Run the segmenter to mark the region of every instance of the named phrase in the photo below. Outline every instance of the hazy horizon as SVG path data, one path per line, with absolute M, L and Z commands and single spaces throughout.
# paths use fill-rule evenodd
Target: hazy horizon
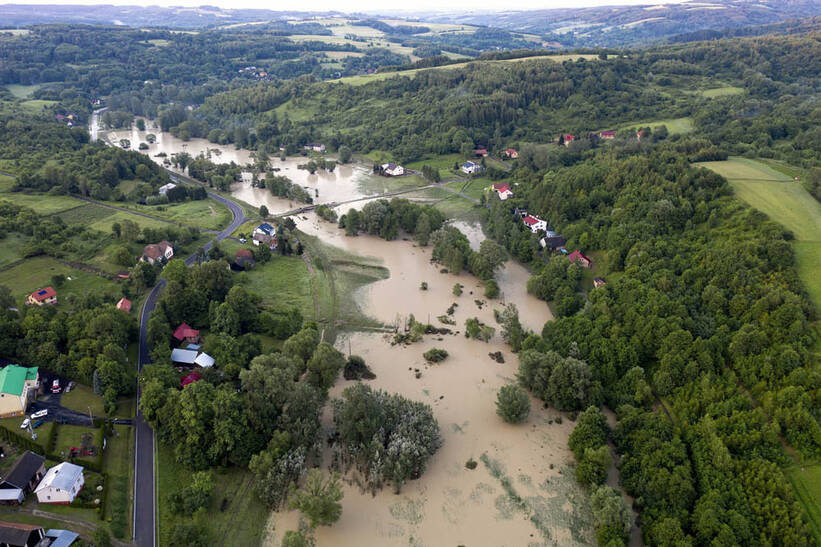
M 679 4 L 690 0 L 669 0 L 662 2 L 654 2 L 646 0 L 514 0 L 502 7 L 494 0 L 453 0 L 444 8 L 439 0 L 417 0 L 411 9 L 406 3 L 399 3 L 397 8 L 379 0 L 352 0 L 343 4 L 329 0 L 315 0 L 308 5 L 274 5 L 264 0 L 233 0 L 229 2 L 217 0 L 170 0 L 166 1 L 146 0 L 93 0 L 89 1 L 59 0 L 35 0 L 23 2 L 6 2 L 5 5 L 76 5 L 80 6 L 103 5 L 148 7 L 152 6 L 171 7 L 183 7 L 216 6 L 222 9 L 263 9 L 273 11 L 292 11 L 319 12 L 336 11 L 340 12 L 415 13 L 426 11 L 451 12 L 482 12 L 522 11 L 605 6 L 647 5 Z

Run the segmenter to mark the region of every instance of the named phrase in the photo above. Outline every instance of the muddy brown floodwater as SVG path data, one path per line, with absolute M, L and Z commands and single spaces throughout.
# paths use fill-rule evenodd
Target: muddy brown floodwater
M 497 333 L 488 344 L 463 337 L 465 319 L 475 317 L 498 329 L 492 310 L 508 302 L 516 303 L 523 326 L 538 333 L 552 317 L 546 304 L 526 294 L 527 269 L 511 261 L 497 274 L 501 292 L 500 300 L 486 301 L 479 281 L 468 274 L 444 274 L 430 259 L 430 248 L 419 248 L 409 241 L 386 241 L 367 236 L 346 237 L 339 229 L 311 214 L 295 218 L 299 229 L 327 243 L 364 257 L 374 257 L 390 270 L 390 277 L 363 287 L 354 296 L 364 313 L 386 324 L 403 324 L 411 312 L 419 320 L 436 324 L 452 303 L 458 304 L 452 317 L 460 334 L 427 337 L 421 342 L 407 346 L 392 346 L 383 333 L 343 332 L 335 341 L 340 350 L 362 355 L 377 377 L 369 385 L 432 405 L 444 441 L 420 479 L 408 482 L 397 496 L 389 486 L 374 496 L 363 492 L 348 476 L 345 481 L 342 517 L 333 527 L 321 527 L 314 533 L 318 546 L 458 546 L 589 545 L 595 542 L 592 519 L 586 497 L 574 479 L 570 465 L 574 459 L 566 444 L 574 424 L 564 415 L 532 400 L 532 411 L 525 424 L 507 425 L 494 413 L 497 389 L 515 379 L 517 360 Z M 389 190 L 389 181 L 374 177 L 362 166 L 341 166 L 333 173 L 311 175 L 295 166 L 306 159 L 296 157 L 283 162 L 274 157 L 271 164 L 297 183 L 320 191 L 318 202 L 342 201 Z M 135 148 L 152 131 L 159 139 L 145 153 L 210 153 L 213 162 L 250 163 L 250 152 L 195 139 L 184 142 L 150 127 L 147 132 L 115 131 L 107 134 L 112 143 L 127 137 Z M 265 205 L 273 213 L 291 210 L 296 204 L 272 196 L 267 190 L 251 188 L 247 181 L 233 186 L 232 195 L 254 206 Z M 285 531 L 298 528 L 299 518 L 295 511 L 273 512 L 266 527 L 265 545 L 278 546 Z M 476 249 L 484 238 L 479 224 L 455 223 Z M 443 363 L 428 366 L 421 355 L 433 346 L 446 349 L 450 355 Z M 351 382 L 340 379 L 329 394 L 336 398 Z M 463 295 L 454 297 L 451 290 L 456 282 L 464 284 Z M 487 355 L 500 350 L 506 362 L 499 364 Z M 323 415 L 324 427 L 331 428 L 330 410 Z M 473 471 L 464 467 L 469 458 L 479 463 Z M 424 280 L 429 290 L 419 290 Z M 351 205 L 361 209 L 365 201 Z
M 388 242 L 368 236 L 346 237 L 335 226 L 312 215 L 296 219 L 299 229 L 354 254 L 378 258 L 390 271 L 390 278 L 365 286 L 355 296 L 365 313 L 387 324 L 403 323 L 410 313 L 435 325 L 453 302 L 458 304 L 453 317 L 458 335 L 428 336 L 421 342 L 407 346 L 391 346 L 385 334 L 356 332 L 339 335 L 336 344 L 341 351 L 362 355 L 377 377 L 368 384 L 431 405 L 441 429 L 443 444 L 420 479 L 408 483 L 397 496 L 389 486 L 373 497 L 347 477 L 341 518 L 335 525 L 315 530 L 318 546 L 410 545 L 419 546 L 454 545 L 588 545 L 594 543 L 592 519 L 584 494 L 573 478 L 567 441 L 573 425 L 565 415 L 562 425 L 553 420 L 562 413 L 546 408 L 533 398 L 531 415 L 523 425 L 507 425 L 495 414 L 495 397 L 499 387 L 514 381 L 518 361 L 497 333 L 489 344 L 464 338 L 464 321 L 471 316 L 497 328 L 492 311 L 502 303 L 484 299 L 478 280 L 469 275 L 444 274 L 430 260 L 430 248 L 419 248 L 409 241 Z M 525 327 L 538 331 L 552 317 L 545 303 L 526 295 L 527 270 L 510 262 L 499 277 L 505 301 L 517 304 Z M 285 531 L 298 528 L 298 514 L 292 511 L 273 513 L 268 524 L 265 545 L 278 546 Z M 450 356 L 440 364 L 428 366 L 421 355 L 433 346 L 446 349 Z M 483 237 L 478 226 L 459 225 L 476 246 Z M 336 398 L 351 382 L 340 379 L 330 393 Z M 487 354 L 501 350 L 506 362 L 499 365 Z M 457 282 L 465 285 L 462 296 L 452 296 L 452 286 Z M 480 463 L 474 471 L 464 467 L 470 457 Z M 331 423 L 330 411 L 322 418 L 327 429 Z M 419 290 L 423 280 L 428 283 L 428 291 Z M 484 301 L 481 309 L 474 300 Z
M 370 164 L 361 162 L 339 165 L 332 171 L 320 170 L 313 174 L 303 169 L 299 169 L 298 165 L 307 163 L 309 158 L 301 156 L 291 156 L 283 160 L 272 154 L 269 165 L 277 174 L 286 176 L 294 183 L 307 189 L 316 203 L 341 202 L 386 192 L 402 187 L 420 186 L 423 182 L 416 177 L 402 177 L 394 179 L 374 175 Z M 255 162 L 251 151 L 243 149 L 238 149 L 233 145 L 220 145 L 201 139 L 182 140 L 169 133 L 160 131 L 153 120 L 145 119 L 146 131 L 139 131 L 134 124 L 130 129 L 104 131 L 106 138 L 116 145 L 123 139 L 129 139 L 132 149 L 148 155 L 159 164 L 164 160 L 156 154 L 165 153 L 169 158 L 174 154 L 186 152 L 195 157 L 203 154 L 215 163 L 235 163 L 242 166 Z M 281 213 L 299 207 L 304 204 L 274 196 L 265 188 L 251 187 L 251 173 L 243 173 L 243 181 L 232 185 L 231 192 L 236 198 L 255 205 L 265 205 L 271 214 Z M 89 124 L 93 141 L 104 132 L 99 126 L 99 116 L 94 114 Z M 156 137 L 156 143 L 148 144 L 145 137 L 152 132 Z M 138 150 L 140 142 L 148 145 L 147 150 Z

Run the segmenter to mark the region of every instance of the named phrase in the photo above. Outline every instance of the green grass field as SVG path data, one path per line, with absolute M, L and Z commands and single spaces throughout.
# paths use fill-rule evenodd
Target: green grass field
M 712 170 L 728 179 L 738 198 L 767 215 L 770 219 L 781 224 L 793 233 L 796 239 L 793 244 L 798 272 L 812 300 L 818 309 L 821 309 L 821 279 L 817 274 L 821 265 L 821 204 L 806 191 L 800 182 L 795 182 L 784 171 L 791 172 L 783 166 L 778 169 L 759 161 L 742 158 L 731 158 L 722 162 L 706 162 L 695 164 Z
M 808 520 L 817 545 L 821 545 L 821 505 L 818 504 L 821 499 L 821 465 L 816 464 L 805 468 L 793 467 L 786 470 L 786 474 L 792 485 L 794 493 L 805 510 L 805 514 Z
M 67 266 L 50 257 L 33 257 L 18 265 L 0 272 L 0 285 L 5 285 L 10 288 L 16 301 L 22 305 L 27 295 L 37 289 L 52 284 L 51 277 L 56 274 L 61 274 L 72 277 L 71 281 L 66 280 L 62 287 L 55 287 L 58 294 L 58 307 L 70 306 L 69 302 L 74 297 L 91 292 L 99 293 L 106 291 L 112 294 L 119 294 L 119 289 L 114 281 Z
M 157 206 L 150 206 L 127 202 L 117 202 L 112 205 L 167 220 L 172 222 L 190 225 L 205 229 L 219 229 L 229 224 L 232 216 L 226 206 L 214 200 L 207 199 Z
M 669 119 L 626 123 L 620 125 L 617 129 L 635 128 L 642 127 L 648 127 L 654 129 L 664 124 L 670 134 L 680 134 L 689 133 L 694 130 L 692 119 L 688 117 L 683 118 Z
M 275 255 L 267 264 L 258 264 L 242 276 L 244 286 L 248 291 L 261 296 L 264 307 L 274 309 L 278 308 L 297 307 L 307 319 L 316 319 L 314 309 L 310 279 L 306 265 L 303 259 L 299 257 Z M 232 250 L 226 246 L 226 252 Z
M 0 199 L 9 201 L 17 205 L 24 206 L 32 209 L 40 215 L 50 215 L 78 207 L 82 202 L 69 196 L 60 195 L 32 194 L 20 192 L 6 192 L 0 193 Z
M 87 227 L 106 233 L 111 233 L 113 224 L 117 223 L 121 223 L 125 220 L 130 220 L 134 222 L 142 228 L 148 227 L 156 229 L 159 228 L 164 228 L 169 225 L 165 222 L 127 213 L 122 211 L 109 210 L 113 213 L 107 216 L 87 225 Z
M 163 545 L 167 544 L 167 537 L 174 524 L 194 521 L 207 530 L 212 545 L 260 545 L 270 510 L 255 495 L 252 486 L 252 475 L 248 471 L 235 468 L 215 472 L 215 493 L 211 503 L 206 511 L 198 512 L 193 518 L 189 515 L 175 515 L 170 512 L 168 504 L 168 496 L 190 480 L 192 473 L 190 469 L 174 461 L 172 450 L 160 444 L 157 451 L 158 476 L 157 481 L 159 544 Z
M 709 98 L 721 97 L 740 94 L 744 92 L 743 88 L 731 86 L 726 86 L 724 87 L 716 88 L 704 90 L 701 93 L 702 96 Z
M 12 233 L 7 235 L 0 242 L 0 268 L 4 267 L 23 258 L 25 247 L 33 238 L 17 233 Z
M 132 512 L 130 508 L 133 485 L 133 456 L 134 434 L 133 430 L 130 426 L 114 425 L 114 433 L 107 441 L 105 463 L 108 480 L 109 495 L 106 510 L 106 519 L 110 521 L 112 532 L 121 539 L 126 539 L 130 538 Z
M 33 113 L 38 113 L 43 111 L 47 107 L 55 105 L 59 101 L 45 100 L 28 100 L 21 103 L 20 104 L 21 107 Z
M 352 85 L 363 85 L 373 81 L 383 80 L 394 77 L 406 76 L 413 78 L 419 72 L 423 70 L 446 70 L 463 68 L 475 62 L 478 70 L 480 64 L 493 64 L 517 62 L 541 60 L 550 60 L 559 63 L 570 60 L 573 61 L 581 59 L 593 60 L 598 58 L 598 55 L 592 54 L 576 54 L 574 55 L 546 55 L 512 59 L 485 61 L 470 61 L 435 67 L 420 69 L 415 69 L 398 72 L 387 72 L 353 76 L 342 78 L 337 81 Z
M 15 84 L 8 84 L 5 86 L 13 96 L 17 98 L 23 99 L 28 97 L 41 87 L 42 87 L 42 84 L 27 85 Z

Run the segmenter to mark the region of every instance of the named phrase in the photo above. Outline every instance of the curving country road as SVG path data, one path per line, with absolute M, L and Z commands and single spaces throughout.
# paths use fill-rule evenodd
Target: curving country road
M 137 412 L 135 422 L 135 471 L 133 528 L 134 541 L 138 547 L 156 547 L 156 483 L 154 458 L 156 442 L 153 430 L 145 421 L 139 408 L 140 393 L 138 386 L 137 401 Z M 147 340 L 147 326 L 149 318 L 166 284 L 165 279 L 159 279 L 147 297 L 140 313 L 138 357 L 138 371 L 145 364 L 151 364 L 150 349 Z M 216 235 L 215 241 L 221 241 L 229 237 L 246 219 L 243 209 L 236 203 L 226 198 L 209 192 L 208 197 L 228 207 L 232 214 L 233 219 L 230 225 Z M 184 259 L 189 266 L 197 260 L 198 252 Z M 214 239 L 203 245 L 203 251 L 207 252 L 213 247 Z M 179 181 L 173 174 L 172 179 Z

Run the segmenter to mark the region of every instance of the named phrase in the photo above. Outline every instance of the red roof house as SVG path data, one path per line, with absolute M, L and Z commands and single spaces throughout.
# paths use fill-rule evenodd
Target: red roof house
M 185 341 L 189 343 L 196 343 L 199 338 L 199 330 L 194 329 L 185 323 L 184 322 L 174 330 L 173 336 L 176 340 L 181 341 Z
M 200 373 L 196 371 L 192 371 L 191 373 L 184 377 L 181 381 L 181 387 L 185 387 L 185 386 L 193 383 L 200 380 L 202 377 Z
M 514 195 L 508 183 L 495 183 L 492 188 L 498 195 L 500 200 L 505 200 Z
M 511 159 L 517 159 L 519 155 L 517 151 L 513 148 L 507 148 L 505 152 L 505 156 Z
M 575 140 L 576 140 L 576 136 L 569 134 L 565 134 L 563 140 L 565 146 L 569 146 L 569 144 Z
M 587 257 L 578 250 L 574 250 L 568 257 L 570 261 L 579 265 L 585 268 L 590 268 L 592 265 L 592 260 Z
M 116 307 L 118 310 L 122 310 L 128 313 L 131 311 L 132 305 L 131 301 L 123 297 L 117 302 Z
M 600 132 L 599 133 L 599 138 L 604 139 L 614 139 L 615 137 L 615 131 L 602 131 Z
M 486 157 L 489 155 L 487 149 L 485 148 L 480 148 L 482 147 L 475 149 L 474 152 L 477 157 Z
M 236 252 L 235 259 L 235 263 L 240 266 L 245 267 L 253 266 L 255 264 L 253 252 L 248 249 L 241 249 Z
M 54 288 L 50 286 L 48 286 L 31 293 L 27 298 L 27 304 L 41 306 L 48 304 L 57 304 L 57 294 Z

